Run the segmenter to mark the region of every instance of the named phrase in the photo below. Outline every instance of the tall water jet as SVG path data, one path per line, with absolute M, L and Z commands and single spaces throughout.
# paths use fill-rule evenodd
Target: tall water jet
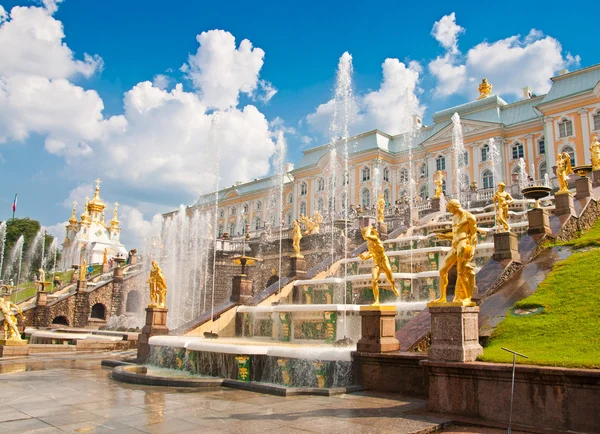
M 490 163 L 493 181 L 496 184 L 501 181 L 499 168 L 500 156 L 499 151 L 494 138 L 489 138 L 489 155 L 488 159 Z
M 31 270 L 35 265 L 39 263 L 40 267 L 35 268 L 33 272 L 37 273 L 38 269 L 42 267 L 43 261 L 45 239 L 44 233 L 46 232 L 41 228 L 30 243 L 25 253 L 23 260 L 22 275 L 25 279 L 29 279 Z
M 526 169 L 526 164 L 523 158 L 521 157 L 518 162 L 518 179 L 520 191 L 527 187 L 529 182 L 528 179 L 528 175 Z
M 219 196 L 220 172 L 220 148 L 221 142 L 220 119 L 220 113 L 216 112 L 213 116 L 210 133 L 212 145 L 215 152 L 215 200 L 214 207 L 213 230 L 213 261 L 212 280 L 211 303 L 211 333 L 214 320 L 214 305 L 216 270 L 216 246 L 218 218 Z
M 468 187 L 465 183 L 464 174 L 465 152 L 462 127 L 458 113 L 454 113 L 451 119 L 453 123 L 452 140 L 453 161 L 454 191 L 455 197 L 459 200 L 461 200 L 461 195 Z
M 286 178 L 286 143 L 283 132 L 279 132 L 277 137 L 275 158 L 274 160 L 276 171 L 276 175 L 274 180 L 277 184 L 277 195 L 278 195 L 276 207 L 277 211 L 277 219 L 279 222 L 279 252 L 278 275 L 279 273 L 278 286 L 279 290 L 281 290 L 283 242 L 283 227 L 285 223 L 284 206 L 284 189 Z
M 2 221 L 4 222 L 0 222 L 0 280 L 3 274 L 4 257 L 5 253 L 6 233 L 6 221 Z

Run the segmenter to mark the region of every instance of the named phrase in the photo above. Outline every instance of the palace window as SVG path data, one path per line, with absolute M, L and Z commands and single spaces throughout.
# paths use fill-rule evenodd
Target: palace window
M 443 192 L 445 196 L 446 194 L 446 181 L 444 178 L 442 181 L 442 192 Z
M 307 207 L 305 202 L 302 202 L 300 205 L 299 212 L 300 210 L 300 215 L 306 215 L 307 211 Z
M 344 174 L 344 180 L 343 184 L 344 186 L 349 184 L 349 175 L 348 171 L 345 171 Z
M 420 168 L 419 173 L 419 178 L 422 179 L 427 177 L 428 175 L 428 169 L 426 164 L 424 163 L 423 163 Z M 407 181 L 408 179 L 408 174 L 407 176 Z
M 383 171 L 383 180 L 387 182 L 391 181 L 390 180 L 390 172 L 389 168 L 385 167 Z
M 399 172 L 399 179 L 401 183 L 405 183 L 408 182 L 408 170 L 405 168 L 401 168 Z
M 387 188 L 384 192 L 384 199 L 386 203 L 386 204 L 390 203 L 390 199 L 391 195 L 389 190 Z
M 593 116 L 593 120 L 594 130 L 600 130 L 600 111 Z
M 257 231 L 261 229 L 261 221 L 260 217 L 256 217 L 255 222 L 255 230 Z
M 563 153 L 566 152 L 570 157 L 572 166 L 575 166 L 575 154 L 574 149 L 569 146 L 565 146 L 562 151 Z
M 229 234 L 233 236 L 235 235 L 235 223 L 233 222 L 232 221 L 229 225 Z
M 262 204 L 259 200 L 256 204 L 256 210 L 259 211 L 262 209 Z
M 218 227 L 218 237 L 221 237 L 223 233 L 223 226 L 221 223 Z
M 489 144 L 488 146 L 487 144 L 483 146 L 481 150 L 481 161 L 484 162 L 488 160 L 489 152 Z
M 538 142 L 538 154 L 541 155 L 545 154 L 545 139 L 543 136 Z
M 363 189 L 361 196 L 361 204 L 363 208 L 367 208 L 370 207 L 370 191 L 367 189 Z
M 291 193 L 289 193 L 287 197 L 287 203 L 290 204 L 293 202 L 293 197 Z
M 446 167 L 445 162 L 445 157 L 441 155 L 440 155 L 436 158 L 435 163 L 436 161 L 436 170 L 443 171 L 445 171 Z
M 469 158 L 468 151 L 464 151 L 463 156 L 464 164 L 466 167 L 469 163 Z
M 319 178 L 317 181 L 317 192 L 324 191 L 324 180 L 323 178 Z
M 464 174 L 461 174 L 461 179 L 460 177 L 461 182 L 460 185 L 461 191 L 467 191 L 469 188 L 470 183 L 468 175 Z
M 300 195 L 306 195 L 307 193 L 307 184 L 306 182 L 302 182 L 300 185 Z
M 330 175 L 328 181 L 328 186 L 330 190 L 331 192 L 331 190 L 336 188 L 336 184 L 334 175 Z
M 244 204 L 243 207 L 243 213 L 246 214 L 247 214 L 249 209 L 248 204 Z
M 288 226 L 292 224 L 292 215 L 288 213 L 286 216 L 286 221 Z
M 523 144 L 517 143 L 515 143 L 512 147 L 512 159 L 515 160 L 520 158 L 524 158 L 524 148 Z
M 235 207 L 231 207 L 230 211 L 230 215 L 233 216 L 237 215 L 236 214 L 236 209 Z
M 317 201 L 317 210 L 322 213 L 324 210 L 324 202 L 323 198 L 319 198 Z
M 427 198 L 428 196 L 428 188 L 427 184 L 423 184 L 419 189 L 419 195 L 423 200 Z
M 571 136 L 573 135 L 573 126 L 572 121 L 571 121 L 567 119 L 563 119 L 558 125 L 559 129 L 559 137 L 561 138 Z
M 224 216 L 224 210 L 222 209 L 220 210 L 219 211 L 219 218 L 223 218 Z
M 485 170 L 482 175 L 483 187 L 485 189 L 493 188 L 494 184 L 493 173 L 489 170 Z
M 544 179 L 547 172 L 547 166 L 545 161 L 544 161 L 540 163 L 539 167 L 539 171 L 540 179 Z
M 335 212 L 336 208 L 336 204 L 335 199 L 336 198 L 330 197 L 328 201 L 328 212 L 331 213 L 331 212 Z
M 361 172 L 362 176 L 362 181 L 369 181 L 370 179 L 370 170 L 368 167 L 364 167 Z

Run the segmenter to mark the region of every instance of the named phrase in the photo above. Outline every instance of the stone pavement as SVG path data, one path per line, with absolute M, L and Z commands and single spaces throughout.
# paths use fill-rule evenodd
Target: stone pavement
M 280 397 L 224 388 L 195 391 L 118 383 L 109 378 L 110 369 L 101 367 L 99 362 L 112 354 L 90 354 L 33 356 L 0 360 L 0 433 L 56 433 L 65 432 L 88 433 L 220 433 L 293 433 L 300 432 L 329 433 L 402 433 L 431 432 L 441 428 L 448 420 L 423 415 L 427 401 L 390 394 L 366 392 L 330 397 L 301 396 L 291 397 Z M 461 432 L 486 432 L 481 430 Z

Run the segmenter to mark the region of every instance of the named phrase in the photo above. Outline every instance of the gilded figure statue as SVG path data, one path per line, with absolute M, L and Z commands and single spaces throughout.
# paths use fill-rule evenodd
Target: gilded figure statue
M 444 259 L 440 271 L 440 297 L 432 303 L 446 303 L 446 292 L 448 284 L 448 274 L 454 265 L 456 265 L 457 273 L 457 278 L 453 302 L 459 302 L 465 305 L 470 304 L 475 284 L 475 274 L 473 262 L 477 241 L 478 230 L 476 220 L 471 213 L 463 209 L 460 204 L 455 198 L 447 202 L 447 210 L 453 215 L 451 232 L 437 234 L 439 238 L 452 241 L 452 247 Z
M 293 220 L 293 227 L 292 231 L 293 243 L 293 247 L 295 252 L 295 256 L 298 257 L 302 257 L 301 253 L 300 252 L 300 241 L 302 238 L 302 232 L 300 226 L 297 221 L 298 220 Z
M 571 160 L 569 154 L 565 152 L 558 154 L 556 162 L 557 165 L 556 172 L 559 185 L 559 193 L 569 193 L 568 184 L 568 176 L 574 173 L 572 169 Z
M 3 340 L 21 340 L 21 337 L 17 327 L 17 320 L 15 315 L 12 310 L 13 307 L 17 312 L 21 319 L 24 319 L 23 313 L 19 307 L 8 299 L 5 300 L 3 297 L 0 297 L 0 313 L 2 314 L 3 322 Z
M 84 261 L 80 264 L 79 275 L 79 279 L 80 281 L 84 281 L 86 280 L 87 262 L 86 260 L 82 260 Z
M 166 308 L 166 301 L 167 287 L 165 278 L 163 273 L 156 260 L 152 260 L 152 268 L 150 272 L 150 275 L 147 281 L 149 283 L 150 291 L 150 301 L 149 308 Z
M 434 176 L 435 194 L 435 198 L 439 199 L 440 198 L 442 197 L 443 191 L 443 173 L 439 170 L 435 172 Z
M 592 141 L 590 145 L 591 158 L 592 166 L 592 170 L 600 170 L 600 142 L 598 141 L 598 137 L 595 133 L 592 137 Z
M 320 234 L 320 225 L 323 221 L 323 218 L 320 212 L 318 210 L 313 214 L 312 221 L 313 225 L 313 229 L 312 233 Z
M 509 193 L 505 191 L 505 184 L 502 182 L 498 182 L 498 189 L 495 193 L 493 197 L 493 201 L 495 206 L 496 216 L 496 224 L 499 229 L 503 231 L 510 231 L 510 227 L 508 223 L 508 211 L 509 205 L 515 201 Z
M 384 222 L 385 214 L 385 206 L 386 204 L 383 193 L 380 193 L 377 200 L 377 220 L 380 224 Z
M 490 96 L 492 91 L 493 85 L 492 85 L 488 82 L 486 78 L 483 78 L 482 81 L 478 87 L 479 94 L 478 100 L 486 98 Z
M 378 279 L 382 271 L 391 285 L 391 289 L 397 297 L 400 295 L 396 287 L 388 257 L 386 256 L 383 244 L 379 237 L 377 230 L 372 226 L 366 226 L 361 229 L 363 239 L 367 241 L 367 245 L 368 251 L 360 254 L 359 259 L 366 260 L 370 258 L 373 258 L 372 277 L 372 289 L 374 296 L 374 302 L 371 306 L 380 306 Z
M 109 249 L 105 248 L 103 254 L 103 265 L 107 265 L 108 263 L 108 250 Z
M 320 232 L 320 224 L 322 223 L 323 219 L 319 211 L 316 211 L 311 219 L 305 215 L 300 215 L 298 222 L 304 225 L 305 227 L 304 235 L 319 234 Z

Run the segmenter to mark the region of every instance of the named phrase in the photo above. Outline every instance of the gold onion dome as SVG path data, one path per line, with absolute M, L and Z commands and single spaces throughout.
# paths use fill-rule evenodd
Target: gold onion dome
M 77 203 L 75 200 L 73 203 L 74 206 L 73 207 L 72 214 L 69 220 L 68 221 L 70 226 L 75 226 L 77 223 L 76 209 Z
M 91 219 L 90 215 L 88 211 L 89 205 L 89 197 L 86 197 L 86 202 L 85 204 L 83 213 L 80 215 L 81 223 L 88 224 L 88 225 L 91 224 Z
M 94 196 L 87 206 L 90 213 L 100 213 L 104 210 L 106 206 L 99 196 L 100 184 L 101 183 L 100 179 L 96 179 L 96 184 Z
M 111 228 L 118 229 L 119 229 L 119 226 L 120 222 L 117 215 L 119 205 L 117 201 L 114 205 L 114 213 L 113 217 L 110 222 L 111 226 Z

